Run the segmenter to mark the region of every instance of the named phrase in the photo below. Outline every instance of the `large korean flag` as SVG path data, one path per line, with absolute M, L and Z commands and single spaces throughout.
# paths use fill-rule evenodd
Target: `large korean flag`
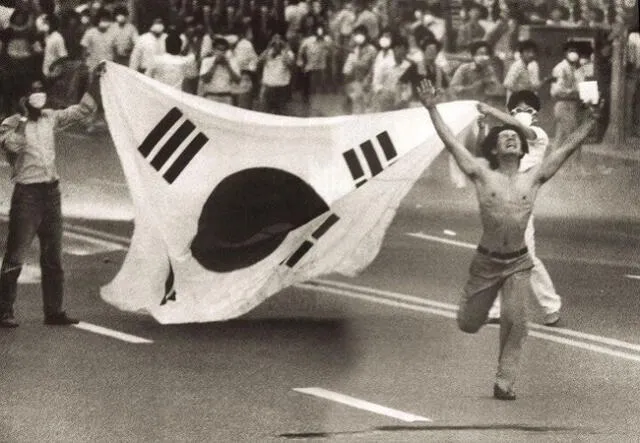
M 352 276 L 373 261 L 401 200 L 443 147 L 424 109 L 413 109 L 372 115 L 306 119 L 268 115 L 215 103 L 174 90 L 121 66 L 109 62 L 101 84 L 106 118 L 127 179 L 135 210 L 135 229 L 130 249 L 118 276 L 101 290 L 103 299 L 124 310 L 148 312 L 162 323 L 204 322 L 224 320 L 242 315 L 278 291 L 290 285 L 333 271 Z M 477 112 L 474 102 L 459 102 L 440 105 L 446 121 L 460 137 L 473 138 Z

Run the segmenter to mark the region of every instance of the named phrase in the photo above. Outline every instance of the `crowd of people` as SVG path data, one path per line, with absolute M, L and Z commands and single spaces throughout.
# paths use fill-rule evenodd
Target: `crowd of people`
M 420 78 L 427 78 L 453 98 L 469 98 L 503 103 L 514 90 L 527 89 L 535 91 L 557 78 L 540 78 L 535 42 L 518 40 L 518 26 L 529 22 L 561 26 L 588 26 L 606 30 L 614 12 L 593 6 L 580 12 L 578 1 L 463 1 L 453 36 L 447 36 L 440 1 L 417 2 L 413 15 L 401 11 L 391 18 L 385 1 L 352 0 L 336 5 L 317 0 L 268 0 L 168 1 L 167 8 L 154 8 L 151 1 L 139 1 L 137 11 L 129 11 L 123 1 L 98 0 L 71 9 L 49 1 L 22 0 L 0 37 L 1 116 L 17 111 L 19 98 L 35 78 L 42 77 L 50 88 L 50 107 L 62 107 L 78 101 L 89 79 L 88 73 L 102 60 L 115 61 L 177 88 L 216 101 L 276 114 L 291 114 L 290 104 L 297 95 L 305 115 L 311 115 L 316 97 L 329 93 L 342 94 L 344 113 L 385 111 L 417 105 L 415 86 Z M 578 59 L 568 61 L 573 79 L 561 78 L 575 86 L 581 80 L 599 75 L 604 79 L 607 72 L 595 72 L 591 48 L 579 47 Z M 610 57 L 610 46 L 605 38 L 594 56 Z M 454 51 L 443 52 L 443 43 L 449 37 L 455 44 Z

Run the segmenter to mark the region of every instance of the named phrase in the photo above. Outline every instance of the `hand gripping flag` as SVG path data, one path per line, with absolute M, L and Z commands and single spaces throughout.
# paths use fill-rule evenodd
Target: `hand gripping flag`
M 374 259 L 401 200 L 443 147 L 424 109 L 412 109 L 379 114 L 306 119 L 268 115 L 216 103 L 172 89 L 121 66 L 109 62 L 101 86 L 106 118 L 126 177 L 134 205 L 135 228 L 130 248 L 117 277 L 100 291 L 103 299 L 123 310 L 148 312 L 162 323 L 218 321 L 240 316 L 283 288 L 332 271 L 354 276 Z M 458 102 L 440 105 L 446 122 L 462 137 L 473 138 L 477 113 L 474 102 Z

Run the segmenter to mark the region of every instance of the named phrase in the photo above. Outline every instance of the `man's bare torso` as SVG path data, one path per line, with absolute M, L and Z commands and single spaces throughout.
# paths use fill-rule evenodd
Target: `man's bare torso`
M 491 251 L 505 253 L 513 252 L 525 248 L 524 233 L 533 209 L 533 205 L 539 188 L 534 179 L 533 168 L 525 172 L 520 172 L 510 177 L 497 171 L 484 168 L 483 173 L 475 182 L 483 229 L 483 233 L 479 244 Z

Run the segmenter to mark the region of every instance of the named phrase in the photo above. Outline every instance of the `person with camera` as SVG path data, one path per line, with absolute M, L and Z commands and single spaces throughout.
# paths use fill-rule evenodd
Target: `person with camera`
M 226 39 L 220 36 L 216 36 L 213 40 L 212 55 L 205 57 L 202 61 L 200 72 L 200 82 L 198 94 L 203 97 L 220 103 L 233 104 L 232 91 L 232 83 L 236 83 L 240 81 L 240 71 L 235 60 L 232 56 L 229 50 L 230 45 Z
M 259 62 L 262 66 L 262 70 L 261 91 L 260 95 L 262 106 L 264 112 L 282 115 L 286 115 L 286 106 L 289 101 L 291 92 L 290 85 L 292 74 L 295 64 L 295 55 L 280 33 L 276 33 L 271 39 L 267 47 L 260 57 Z

